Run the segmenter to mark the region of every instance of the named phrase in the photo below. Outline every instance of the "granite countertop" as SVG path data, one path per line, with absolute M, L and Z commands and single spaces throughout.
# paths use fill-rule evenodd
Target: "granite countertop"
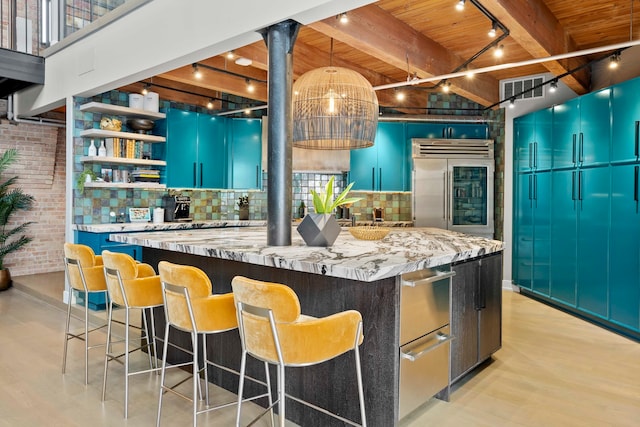
M 236 227 L 266 227 L 267 223 L 266 220 L 212 220 L 208 221 L 182 222 L 168 222 L 162 223 L 140 222 L 96 224 L 74 224 L 73 228 L 79 231 L 92 232 L 97 233 L 136 232 L 182 230 L 201 229 Z M 356 225 L 360 226 L 365 225 L 373 225 L 389 227 L 413 227 L 412 221 L 388 221 L 373 223 L 370 221 L 357 221 Z M 344 227 L 352 226 L 351 220 L 345 219 L 337 219 L 338 223 Z M 301 220 L 293 220 L 294 225 L 298 224 Z
M 267 227 L 232 227 L 222 229 L 182 230 L 119 234 L 111 234 L 110 240 L 153 248 L 275 267 L 367 282 L 396 276 L 404 273 L 446 264 L 500 251 L 504 248 L 503 242 L 436 228 L 393 228 L 384 239 L 377 241 L 356 240 L 347 229 L 343 229 L 332 247 L 308 247 L 293 227 L 292 232 L 292 246 L 267 246 Z

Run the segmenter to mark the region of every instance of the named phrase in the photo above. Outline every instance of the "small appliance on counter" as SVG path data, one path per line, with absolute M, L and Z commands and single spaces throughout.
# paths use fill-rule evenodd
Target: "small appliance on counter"
M 380 207 L 374 207 L 373 210 L 373 221 L 376 222 L 383 222 L 384 220 L 384 209 Z
M 162 201 L 162 206 L 164 209 L 164 222 L 188 222 L 192 220 L 190 216 L 190 207 L 191 201 L 189 196 L 163 196 Z

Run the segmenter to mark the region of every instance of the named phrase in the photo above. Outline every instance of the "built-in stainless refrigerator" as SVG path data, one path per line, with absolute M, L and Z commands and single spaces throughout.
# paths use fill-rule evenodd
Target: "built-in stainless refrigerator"
M 494 173 L 493 140 L 412 139 L 412 150 L 413 168 L 412 172 L 413 218 L 415 227 L 434 227 L 463 232 L 469 234 L 492 238 L 494 234 Z

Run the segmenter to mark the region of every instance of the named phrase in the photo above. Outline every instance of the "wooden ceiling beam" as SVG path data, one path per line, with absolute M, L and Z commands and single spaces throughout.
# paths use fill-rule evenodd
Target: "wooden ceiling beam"
M 482 5 L 509 29 L 511 37 L 535 58 L 540 58 L 574 51 L 578 50 L 577 45 L 546 5 L 543 0 L 482 0 Z M 581 70 L 562 79 L 572 90 L 579 94 L 583 94 L 589 91 L 591 78 L 586 58 L 572 58 L 568 60 L 547 62 L 542 64 L 552 73 L 557 76 L 565 73 L 572 69 L 585 65 Z M 580 7 L 577 2 L 575 7 Z
M 310 27 L 367 54 L 394 66 L 402 71 L 407 69 L 407 56 L 411 63 L 412 71 L 417 71 L 420 78 L 436 76 L 449 73 L 465 61 L 442 46 L 375 5 L 370 5 L 349 11 L 349 25 L 342 25 L 333 17 L 310 24 Z M 460 78 L 452 81 L 451 91 L 483 105 L 491 105 L 499 101 L 499 82 L 489 75 L 477 75 L 472 79 Z

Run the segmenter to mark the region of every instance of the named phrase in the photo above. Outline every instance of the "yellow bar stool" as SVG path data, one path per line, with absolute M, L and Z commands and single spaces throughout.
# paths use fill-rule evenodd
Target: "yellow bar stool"
M 66 361 L 69 341 L 73 339 L 84 341 L 85 347 L 84 355 L 85 373 L 85 385 L 88 385 L 88 354 L 90 349 L 105 346 L 105 343 L 94 345 L 89 345 L 89 334 L 107 326 L 106 324 L 90 329 L 89 328 L 88 305 L 90 294 L 101 293 L 106 295 L 107 289 L 105 281 L 101 255 L 96 256 L 89 246 L 78 244 L 64 243 L 64 258 L 66 277 L 71 288 L 84 293 L 84 330 L 80 332 L 70 332 L 70 326 L 72 299 L 71 293 L 68 298 L 66 323 L 62 365 L 62 374 L 66 372 Z
M 212 294 L 212 285 L 208 276 L 201 270 L 195 267 L 175 264 L 162 260 L 158 266 L 163 289 L 164 303 L 166 322 L 162 360 L 161 381 L 157 420 L 157 426 L 160 426 L 163 398 L 165 392 L 171 392 L 193 403 L 193 426 L 197 426 L 197 415 L 237 404 L 235 400 L 231 402 L 209 407 L 208 364 L 226 371 L 237 374 L 234 370 L 210 361 L 207 356 L 207 335 L 229 331 L 237 328 L 237 320 L 233 294 Z M 166 361 L 170 327 L 189 333 L 191 337 L 192 351 L 185 350 L 193 356 L 192 361 L 167 367 Z M 185 379 L 172 386 L 166 385 L 166 369 L 192 365 L 192 397 L 188 397 L 174 388 L 184 383 Z M 201 372 L 204 377 L 206 407 L 199 410 L 198 392 L 201 388 L 200 377 Z M 199 334 L 202 338 L 202 346 L 201 350 L 198 341 Z
M 116 361 L 124 364 L 125 374 L 124 418 L 128 418 L 129 376 L 151 372 L 159 372 L 157 360 L 155 325 L 154 325 L 152 309 L 163 305 L 163 299 L 160 278 L 149 264 L 137 263 L 129 254 L 112 252 L 105 250 L 102 254 L 104 266 L 104 272 L 109 296 L 108 315 L 107 344 L 105 355 L 102 397 L 102 401 L 105 400 L 108 366 L 110 361 Z M 113 313 L 114 305 L 123 308 L 125 312 L 124 333 L 124 350 L 116 353 L 112 345 L 123 341 L 113 341 Z M 130 372 L 130 354 L 136 351 L 147 349 L 149 364 L 149 369 Z M 142 311 L 142 328 L 131 324 L 130 313 L 131 309 L 138 309 Z M 141 335 L 139 339 L 135 337 L 138 347 L 130 348 L 131 337 L 129 332 L 132 328 L 140 331 Z M 149 326 L 144 311 L 149 311 L 149 317 L 151 321 L 151 329 Z
M 280 426 L 285 427 L 285 399 L 288 398 L 331 416 L 349 425 L 366 427 L 366 419 L 359 350 L 359 345 L 363 342 L 362 321 L 361 314 L 354 310 L 348 310 L 322 318 L 318 318 L 302 315 L 299 300 L 295 292 L 286 285 L 255 280 L 237 275 L 232 281 L 232 286 L 238 314 L 238 323 L 242 346 L 241 368 L 238 395 L 236 426 L 239 426 L 247 355 L 277 366 L 278 390 L 278 398 L 272 405 L 278 404 Z M 300 399 L 285 393 L 285 368 L 311 366 L 330 360 L 351 350 L 354 350 L 361 420 L 360 424 Z

